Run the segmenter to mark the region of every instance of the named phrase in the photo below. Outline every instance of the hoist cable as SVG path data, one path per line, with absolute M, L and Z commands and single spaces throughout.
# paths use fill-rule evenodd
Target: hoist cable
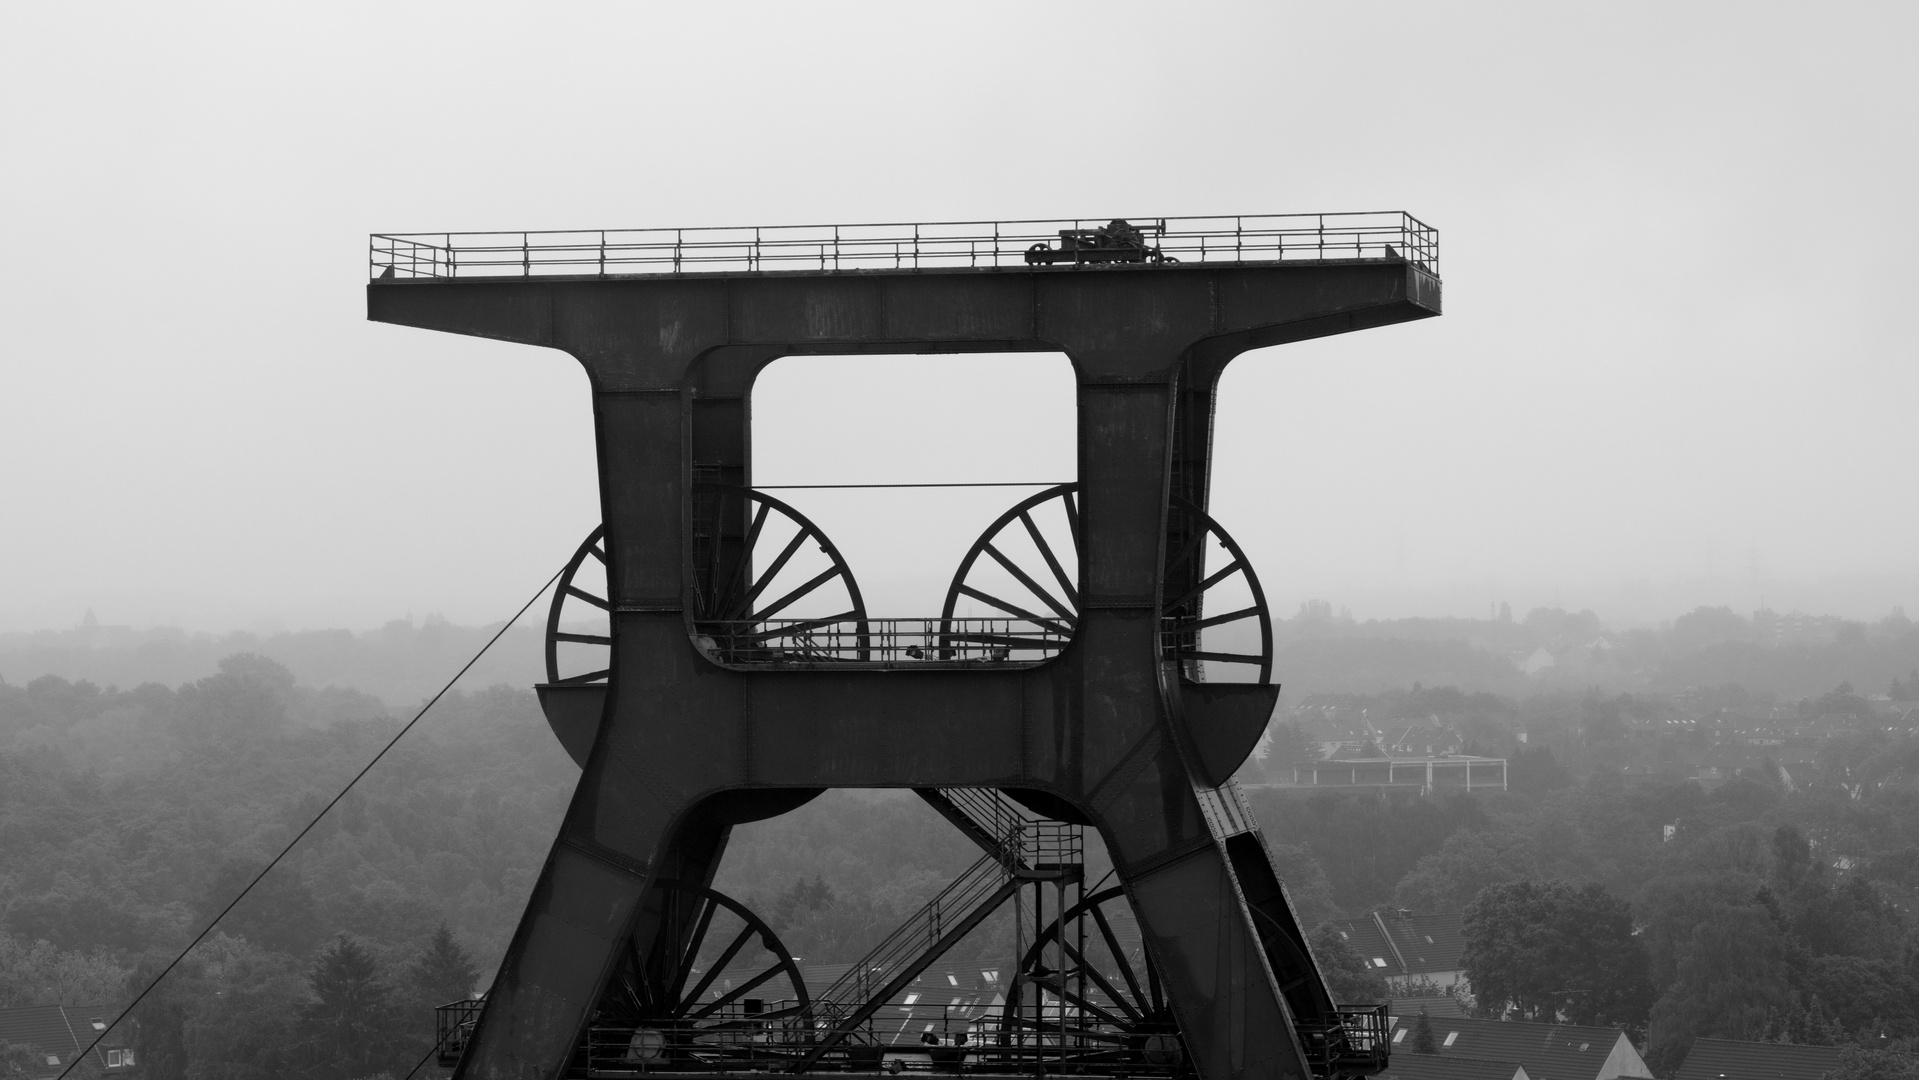
M 401 1080 L 412 1080 L 413 1076 L 431 1059 L 439 1052 L 437 1040 L 435 1045 L 429 1048 L 426 1054 L 405 1075 Z
M 313 818 L 207 925 L 114 1019 L 101 1030 L 82 1052 L 74 1057 L 54 1080 L 64 1080 L 77 1064 L 88 1057 L 105 1037 L 196 947 L 205 939 L 225 916 L 247 896 L 350 791 L 486 653 L 565 572 L 564 567 L 552 576 L 466 663 Z

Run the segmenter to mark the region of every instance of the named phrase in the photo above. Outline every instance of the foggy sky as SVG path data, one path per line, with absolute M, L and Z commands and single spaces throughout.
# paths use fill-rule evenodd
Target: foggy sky
M 1214 510 L 1249 550 L 1281 615 L 1317 596 L 1364 616 L 1483 615 L 1494 602 L 1592 607 L 1614 621 L 1657 619 L 1705 602 L 1881 617 L 1896 603 L 1919 615 L 1919 371 L 1906 317 L 1915 288 L 1913 8 L 1909 5 L 1568 5 L 968 4 L 11 6 L 0 10 L 0 208 L 6 217 L 0 377 L 0 631 L 71 625 L 92 607 L 102 622 L 196 628 L 370 626 L 410 613 L 479 623 L 508 615 L 569 553 L 597 516 L 586 379 L 564 354 L 364 322 L 367 232 L 1406 209 L 1441 230 L 1444 318 L 1257 352 L 1235 360 L 1221 389 Z M 882 387 L 858 383 L 851 361 L 782 360 L 755 400 L 762 483 L 824 481 L 1056 479 L 1071 467 L 1071 395 L 1062 360 L 900 360 Z M 821 510 L 869 588 L 944 578 L 950 537 L 985 524 L 1011 497 L 952 503 L 942 518 L 906 498 Z M 963 455 L 927 452 L 931 430 L 991 430 Z

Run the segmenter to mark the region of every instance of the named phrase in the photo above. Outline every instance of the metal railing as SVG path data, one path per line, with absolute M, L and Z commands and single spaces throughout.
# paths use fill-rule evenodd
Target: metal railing
M 872 618 L 866 619 L 773 619 L 742 621 L 696 621 L 697 645 L 720 663 L 766 665 L 967 666 L 1041 662 L 1057 654 L 1071 639 L 1055 623 L 1016 618 Z
M 1370 1007 L 1350 1007 L 1336 1010 L 1326 1023 L 1299 1022 L 1296 1027 L 1308 1063 L 1315 1076 L 1327 1077 L 1376 1074 L 1386 1068 L 1390 1060 L 1389 1023 L 1386 1004 Z
M 1227 263 L 1400 258 L 1438 275 L 1438 231 L 1401 210 L 1327 213 L 1119 219 L 1145 238 L 1128 257 L 1124 247 L 1092 242 L 1111 223 L 1106 219 L 1041 220 L 692 228 L 371 234 L 371 278 L 446 278 L 788 272 L 1022 267 L 1042 264 L 1074 270 L 1123 263 Z
M 485 1005 L 484 998 L 472 998 L 436 1006 L 436 1053 L 438 1064 L 445 1068 L 457 1065 L 476 1026 Z

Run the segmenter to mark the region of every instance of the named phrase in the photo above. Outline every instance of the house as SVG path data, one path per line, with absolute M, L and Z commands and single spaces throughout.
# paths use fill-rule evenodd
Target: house
M 1426 996 L 1393 998 L 1389 1004 L 1389 1017 L 1394 1018 L 1401 1026 L 1410 1026 L 1423 1011 L 1433 1020 L 1446 1017 L 1466 1018 L 1469 1014 L 1459 997 L 1444 995 Z
M 1332 925 L 1361 958 L 1392 985 L 1429 981 L 1442 988 L 1459 984 L 1464 975 L 1460 957 L 1464 949 L 1461 912 L 1418 914 L 1404 910 L 1373 913 L 1368 919 L 1333 921 Z
M 1440 1055 L 1491 1061 L 1513 1061 L 1522 1065 L 1530 1080 L 1613 1080 L 1624 1077 L 1652 1080 L 1653 1074 L 1625 1034 L 1614 1028 L 1434 1017 L 1432 1024 Z
M 1532 1080 L 1523 1066 L 1516 1062 L 1502 1062 L 1447 1055 L 1413 1053 L 1403 1044 L 1394 1047 L 1388 1067 L 1378 1076 L 1383 1080 Z
M 1504 790 L 1507 786 L 1507 759 L 1462 755 L 1398 758 L 1360 755 L 1342 748 L 1331 757 L 1315 762 L 1269 766 L 1268 773 L 1275 778 L 1274 786 L 1285 788 L 1325 787 L 1415 790 L 1427 795 L 1440 790 Z
M 1820 1080 L 1827 1071 L 1838 1068 L 1841 1050 L 1837 1047 L 1753 1042 L 1706 1038 L 1696 1038 L 1675 1075 L 1675 1080 Z
M 52 1080 L 67 1070 L 107 1028 L 116 1013 L 101 1007 L 69 1007 L 46 1005 L 0 1009 L 0 1043 L 28 1046 L 41 1062 L 31 1080 Z M 71 1078 L 127 1077 L 134 1073 L 134 1052 L 130 1047 L 130 1025 L 123 1025 L 103 1037 L 87 1056 L 87 1061 L 67 1075 Z

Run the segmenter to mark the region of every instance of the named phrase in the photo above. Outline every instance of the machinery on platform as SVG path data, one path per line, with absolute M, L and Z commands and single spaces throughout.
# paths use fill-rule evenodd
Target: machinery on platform
M 1033 245 L 1026 250 L 1025 262 L 1044 266 L 1066 261 L 1077 266 L 1117 263 L 1151 263 L 1178 262 L 1177 258 L 1164 254 L 1160 248 L 1149 244 L 1148 233 L 1164 233 L 1164 222 L 1137 227 L 1123 219 L 1114 219 L 1106 225 L 1091 229 L 1079 228 L 1060 230 L 1058 247 L 1042 242 Z
M 583 776 L 492 989 L 440 1010 L 439 1057 L 462 1080 L 544 1080 L 910 1070 L 1005 1076 L 1050 1073 L 1207 1080 L 1367 1076 L 1387 1064 L 1385 1008 L 1334 1002 L 1232 776 L 1260 736 L 1277 699 L 1266 594 L 1242 548 L 1208 510 L 1213 394 L 1224 365 L 1245 350 L 1439 314 L 1436 234 L 1399 213 L 1155 220 L 1153 226 L 1044 222 L 374 236 L 370 319 L 565 349 L 592 380 L 604 519 L 568 561 L 548 614 L 543 711 Z M 1078 380 L 1079 478 L 1016 499 L 956 565 L 940 612 L 920 618 L 873 618 L 841 549 L 795 506 L 751 485 L 747 401 L 757 372 L 777 358 L 796 354 L 1063 351 Z M 790 812 L 830 787 L 909 788 L 980 848 L 978 860 L 860 961 L 813 983 L 770 924 L 712 885 L 733 826 Z M 942 961 L 955 944 L 1010 908 L 1014 953 L 966 986 Z M 1113 869 L 1089 882 L 1086 829 L 1095 829 Z

